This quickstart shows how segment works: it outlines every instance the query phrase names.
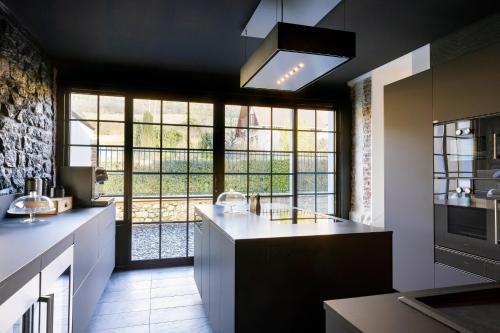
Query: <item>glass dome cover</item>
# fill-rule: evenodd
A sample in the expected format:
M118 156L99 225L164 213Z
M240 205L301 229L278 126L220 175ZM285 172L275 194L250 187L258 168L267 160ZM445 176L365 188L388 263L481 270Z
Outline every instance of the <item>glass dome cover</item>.
M237 192L232 189L228 191L222 193L218 196L216 204L223 206L225 212L237 213L246 212L247 208L247 201L245 195L239 192Z
M43 220L36 219L36 213L47 213L52 212L55 210L53 202L49 197L37 195L37 193L33 191L28 195L22 196L15 199L10 205L8 211L9 214L24 215L29 214L29 218L24 220L25 223L41 222Z

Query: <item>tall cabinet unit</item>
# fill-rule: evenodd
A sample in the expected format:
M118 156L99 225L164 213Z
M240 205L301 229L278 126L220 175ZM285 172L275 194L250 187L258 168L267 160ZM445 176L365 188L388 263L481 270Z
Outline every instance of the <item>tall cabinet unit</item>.
M433 210L433 156L432 71L429 70L386 86L384 90L384 137L385 228L393 231L393 287L399 291L405 291L434 288L434 243Z

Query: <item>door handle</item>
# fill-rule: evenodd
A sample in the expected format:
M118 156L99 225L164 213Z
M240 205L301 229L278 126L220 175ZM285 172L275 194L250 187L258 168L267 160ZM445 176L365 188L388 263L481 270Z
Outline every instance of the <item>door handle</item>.
M46 333L53 333L54 323L54 294L48 294L50 295L42 296L38 299L40 303L46 303L47 308L46 321Z
M498 159L497 156L497 137L496 133L493 133L492 142L493 140L492 159Z

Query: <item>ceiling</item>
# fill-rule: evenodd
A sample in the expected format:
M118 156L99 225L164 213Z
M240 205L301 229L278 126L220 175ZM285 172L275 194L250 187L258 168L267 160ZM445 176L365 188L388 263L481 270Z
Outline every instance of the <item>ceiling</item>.
M22 24L33 34L49 55L58 60L113 64L129 66L144 66L169 70L237 75L247 55L259 44L259 39L250 38L246 41L240 35L260 0L186 0L180 1L168 0L44 0L0 0L8 7ZM357 57L353 60L322 79L319 84L341 84L385 63L500 9L500 0L418 0L347 0L345 28L357 33ZM341 3L317 25L324 27L344 29L344 9Z

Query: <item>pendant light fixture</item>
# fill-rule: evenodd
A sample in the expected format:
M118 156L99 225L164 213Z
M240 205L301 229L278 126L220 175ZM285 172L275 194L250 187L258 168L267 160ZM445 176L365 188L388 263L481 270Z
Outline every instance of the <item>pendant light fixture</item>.
M240 87L245 88L252 88L291 91L297 91L314 82L341 65L355 57L355 33L346 31L306 26L282 22L278 21L276 25L242 67L240 73Z

